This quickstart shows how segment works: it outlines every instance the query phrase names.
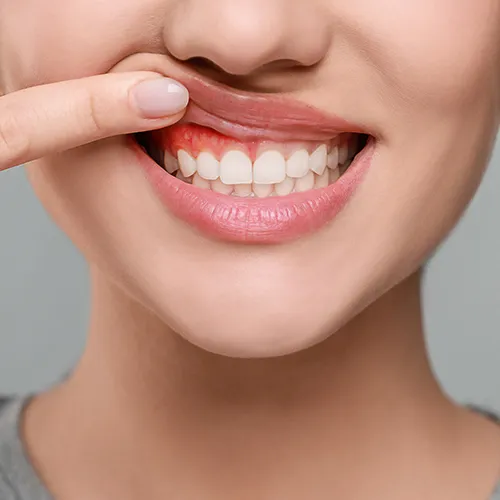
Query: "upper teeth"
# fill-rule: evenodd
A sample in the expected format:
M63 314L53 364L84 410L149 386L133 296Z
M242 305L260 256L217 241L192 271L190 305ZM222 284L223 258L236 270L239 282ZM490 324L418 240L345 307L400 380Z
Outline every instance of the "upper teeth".
M306 149L298 149L287 160L282 153L276 150L268 150L262 153L253 163L246 153L237 149L226 151L219 162L211 152L203 151L195 158L185 150L178 150L177 161L167 151L165 155L165 168L170 173L174 173L180 168L183 178L190 178L196 173L202 178L208 181L214 181L219 179L222 184L229 185L251 184L268 185L277 185L283 182L288 178L299 179L306 177L310 172L322 176L326 168L334 170L345 163L349 156L349 147L347 143L338 146L334 146L328 155L326 144L318 146L315 151L310 155Z
M319 175L321 175L324 171L327 166L327 149L326 145L321 145L310 155L309 162L309 166L310 170Z
M286 161L284 157L280 152L274 150L270 150L263 153L253 164L253 180L255 184L276 184L282 182L286 176Z
M178 160L182 174L186 177L192 176L197 170L198 166L197 161L190 154L183 150L179 150L178 155Z
M253 163L248 154L240 149L230 149L225 151L219 160L209 151L201 151L196 158L185 150L180 149L177 154L177 159L165 152L164 162L166 170L180 179L201 188L213 190L226 195L266 197L271 196L284 196L294 192L301 192L316 188L323 188L339 179L341 166L348 166L356 151L354 140L347 140L330 148L325 144L321 144L311 153L305 148L299 148L294 151L289 151L285 154L277 149L261 149Z
M287 176L294 178L298 178L302 177L308 173L309 169L309 154L306 149L301 149L292 154L290 158L287 160L286 164Z
M220 165L218 161L211 153L207 152L201 152L197 159L197 169L200 176L208 180L216 180L220 175Z
M252 184L253 179L252 162L248 155L247 155L241 151L235 150L230 150L223 155L220 162L220 180L225 184ZM183 167L182 163L180 163L181 171Z

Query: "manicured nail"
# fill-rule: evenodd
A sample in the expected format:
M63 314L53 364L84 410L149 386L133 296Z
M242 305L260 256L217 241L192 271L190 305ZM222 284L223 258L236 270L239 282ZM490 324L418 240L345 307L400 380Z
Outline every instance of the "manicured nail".
M189 94L186 88L181 84L169 78L159 78L142 81L133 88L131 92L136 105L144 116L151 119L167 117L175 114L181 111L187 106L189 99Z

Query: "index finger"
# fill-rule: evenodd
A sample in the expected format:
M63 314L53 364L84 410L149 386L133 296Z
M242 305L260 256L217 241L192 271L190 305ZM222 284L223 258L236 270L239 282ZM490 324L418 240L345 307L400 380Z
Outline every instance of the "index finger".
M179 83L152 72L136 72L101 75L32 87L0 97L0 171L47 155L69 149L108 137L165 127L176 122L182 117L189 98L187 90Z

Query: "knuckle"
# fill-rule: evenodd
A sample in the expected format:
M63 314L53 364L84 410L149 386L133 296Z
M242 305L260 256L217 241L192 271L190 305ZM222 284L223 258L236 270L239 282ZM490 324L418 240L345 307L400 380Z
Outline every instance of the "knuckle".
M85 113L86 119L84 122L93 136L94 134L96 138L100 136L105 133L106 129L105 123L106 123L105 117L100 105L99 104L99 100L92 92L88 91L85 94Z

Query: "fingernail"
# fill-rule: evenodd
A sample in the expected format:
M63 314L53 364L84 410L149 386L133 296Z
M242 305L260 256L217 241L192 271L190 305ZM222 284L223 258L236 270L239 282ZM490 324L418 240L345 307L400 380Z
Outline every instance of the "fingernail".
M132 93L135 103L143 115L147 118L158 118L167 117L181 111L186 107L189 100L189 94L186 88L176 81L169 78L160 78L142 81L132 89Z

